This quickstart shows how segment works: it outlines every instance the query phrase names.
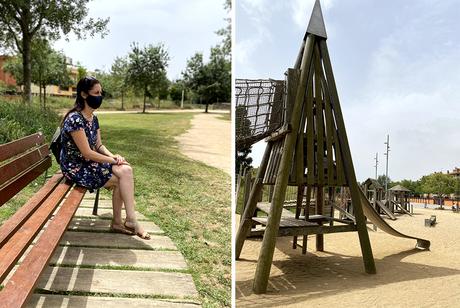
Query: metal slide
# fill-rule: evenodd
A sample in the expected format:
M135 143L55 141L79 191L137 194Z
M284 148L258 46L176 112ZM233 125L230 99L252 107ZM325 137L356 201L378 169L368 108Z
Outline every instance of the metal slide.
M382 209L385 214L389 216L390 219L395 220L396 220L396 218L395 216L387 206L385 206L385 204L381 201L376 201L377 206L378 206Z
M364 214L369 220L379 228L385 232L389 234L394 236L406 238L413 239L417 240L416 248L424 250L429 250L430 245L430 241L406 235L403 234L393 228L385 222L375 210L369 201L360 189L361 202Z

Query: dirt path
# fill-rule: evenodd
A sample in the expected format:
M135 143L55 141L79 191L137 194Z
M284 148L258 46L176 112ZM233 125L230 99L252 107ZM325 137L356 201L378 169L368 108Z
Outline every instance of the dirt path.
M191 123L192 127L185 133L175 138L179 141L180 151L191 159L200 161L206 164L222 170L231 175L231 121L219 119L223 113L218 114L214 113L200 113L194 116Z

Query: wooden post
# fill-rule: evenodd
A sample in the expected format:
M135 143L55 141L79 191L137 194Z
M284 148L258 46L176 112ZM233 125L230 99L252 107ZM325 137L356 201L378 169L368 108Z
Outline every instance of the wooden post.
M319 186L317 187L316 200L316 214L321 215L323 214L324 198L324 188L323 186ZM316 237L316 250L319 251L324 251L324 235L322 234L317 234ZM321 227L322 223L320 220L319 224Z
M306 39L304 51L301 63L301 73L299 83L297 90L295 103L293 109L292 131L285 136L284 145L284 150L282 155L279 169L277 175L273 198L263 239L257 266L253 285L253 289L256 294L265 293L267 288L268 282L279 226L287 185L288 178L294 149L300 122L300 115L308 81L309 72L312 60L313 49L316 36L309 34Z
M252 225L252 218L256 209L257 203L257 199L259 192L262 188L263 184L262 183L267 167L273 143L269 142L266 147L265 152L258 170L254 185L252 186L252 190L248 199L248 203L245 207L236 236L235 246L235 253L236 259L239 259L244 242L249 232Z
M363 212L359 189L357 182L346 132L343 117L340 106L339 99L334 78L330 59L327 48L326 41L320 38L319 43L320 50L329 87L329 93L331 96L331 102L335 115L337 126L339 143L342 151L342 156L346 179L349 185L351 195L354 205L354 212L364 263L365 271L370 274L375 274L376 272L375 264Z
M306 200L306 205L304 211L304 219L307 220L308 220L309 216L310 206L311 194L312 190L312 186L307 186L306 195L305 202ZM302 252L302 254L306 254L307 250L307 247L308 235L303 235Z

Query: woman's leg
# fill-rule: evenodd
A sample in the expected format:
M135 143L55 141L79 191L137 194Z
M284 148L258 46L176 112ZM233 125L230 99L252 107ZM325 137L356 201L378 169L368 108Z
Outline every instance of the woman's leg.
M121 198L123 200L126 212L126 220L128 224L128 227L132 226L138 234L144 234L145 232L141 225L137 223L137 220L135 214L134 188L133 172L131 166L127 165L115 165L111 167L114 175L118 177L119 186L118 186Z
M123 201L121 197L119 186L119 181L117 176L116 175L112 175L112 176L109 180L104 186L104 187L112 190L112 195L113 217L113 224L118 225L123 225L122 217L122 213L121 213L123 205Z

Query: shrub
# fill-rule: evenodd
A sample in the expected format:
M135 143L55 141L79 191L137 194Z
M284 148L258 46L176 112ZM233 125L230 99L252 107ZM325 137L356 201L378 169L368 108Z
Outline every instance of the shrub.
M49 110L45 110L37 106L31 105L31 106L18 102L7 102L3 100L0 100L0 143L5 143L40 131L44 133L46 140L49 141L53 135L56 128L60 123L60 116L55 111Z

